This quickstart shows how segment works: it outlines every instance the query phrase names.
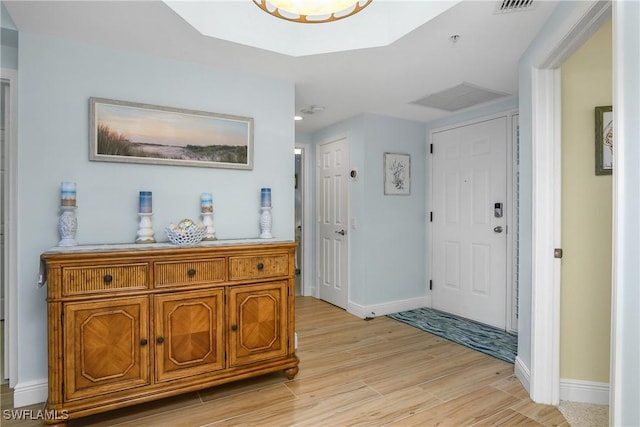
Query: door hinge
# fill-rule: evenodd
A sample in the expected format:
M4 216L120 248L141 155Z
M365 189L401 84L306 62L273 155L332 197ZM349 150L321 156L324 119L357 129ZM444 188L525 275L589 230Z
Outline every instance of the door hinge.
M558 259L561 259L563 256L563 249L559 248L555 248L554 251L554 257Z
M430 144L430 154L433 154L433 144Z
M429 290L432 290L433 288L433 281L431 280L429 280Z
M433 222L433 213L431 210L430 215L430 222Z

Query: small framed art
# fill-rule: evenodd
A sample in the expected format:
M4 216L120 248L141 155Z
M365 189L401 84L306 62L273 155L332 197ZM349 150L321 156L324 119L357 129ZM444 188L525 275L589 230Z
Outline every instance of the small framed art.
M611 106L597 106L595 110L595 175L608 175L612 174L613 164L614 133L613 126L613 115Z
M411 159L409 154L389 153L384 153L384 195L410 195L411 177Z

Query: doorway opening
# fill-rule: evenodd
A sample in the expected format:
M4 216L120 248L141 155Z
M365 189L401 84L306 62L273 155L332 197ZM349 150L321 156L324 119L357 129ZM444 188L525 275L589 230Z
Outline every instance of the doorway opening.
M0 354L0 382L5 383L7 379L11 388L15 387L17 372L17 320L16 305L17 286L15 280L17 267L16 256L17 249L16 238L16 211L17 207L16 198L16 187L15 166L17 162L15 145L17 140L16 118L17 110L17 70L2 69L2 77L0 81L0 114L1 118L0 133L0 149L1 159L0 186L1 190L0 203L1 216L0 221L0 288L1 295L0 312L1 325Z
M294 234L297 245L295 256L295 296L304 295L304 286L302 273L303 269L304 251L304 244L305 242L303 238L304 218L304 148L295 146L294 151L295 160L294 179L294 204L295 208L294 219Z
M8 372L5 362L5 293L5 229L4 224L5 214L5 161L0 162L0 279L2 282L0 288L0 374L0 383L7 383ZM9 121L9 90L10 84L8 80L2 79L0 82L0 158L5 159L5 148L8 137L7 133Z

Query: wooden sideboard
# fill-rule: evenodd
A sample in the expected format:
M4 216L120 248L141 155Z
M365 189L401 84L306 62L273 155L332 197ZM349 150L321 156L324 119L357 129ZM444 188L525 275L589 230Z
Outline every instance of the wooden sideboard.
M295 242L239 241L203 243L195 247L179 248L168 244L95 246L52 249L41 255L48 288L48 412L57 416L47 420L48 424L65 425L68 420L281 370L292 380L297 373L299 361L295 354L294 333L294 258Z

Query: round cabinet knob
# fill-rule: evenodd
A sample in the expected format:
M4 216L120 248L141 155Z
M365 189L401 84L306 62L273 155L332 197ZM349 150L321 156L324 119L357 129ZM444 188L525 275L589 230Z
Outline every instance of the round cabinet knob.
M113 276L108 274L103 277L104 284L110 284L113 280Z
M262 263L258 263L257 265L257 269L259 270L263 270L264 268L264 264Z
M234 324L234 325L231 326L231 330L233 331L237 331L238 330L238 326Z
M164 338L162 337L158 337L156 341L157 341L158 344L162 344L164 342Z
M140 345L143 346L147 345L148 344L148 340L143 338L143 339L140 340Z
M192 268L187 271L187 273L189 277L194 277L196 274L196 270Z

